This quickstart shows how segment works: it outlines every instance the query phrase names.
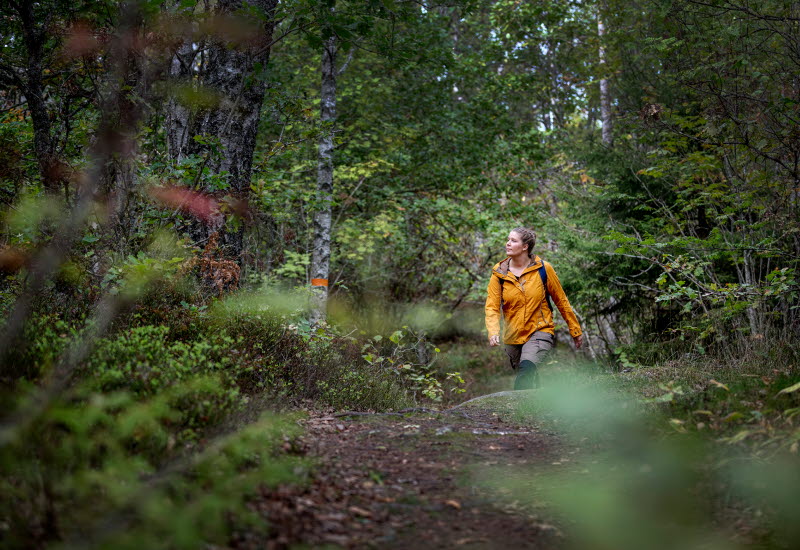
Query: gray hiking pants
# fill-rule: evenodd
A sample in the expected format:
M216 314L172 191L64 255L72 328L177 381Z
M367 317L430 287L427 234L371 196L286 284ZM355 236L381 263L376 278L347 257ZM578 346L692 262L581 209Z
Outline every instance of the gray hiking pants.
M555 338L552 334L541 331L536 331L525 344L505 344L505 350L511 365L517 374L514 385L514 389L519 390L539 387L538 367L545 359L554 346Z
M524 360L530 361L539 366L545 359L554 346L555 338L552 334L541 331L536 331L525 344L505 344L505 350L511 365L515 371L518 367L520 362Z

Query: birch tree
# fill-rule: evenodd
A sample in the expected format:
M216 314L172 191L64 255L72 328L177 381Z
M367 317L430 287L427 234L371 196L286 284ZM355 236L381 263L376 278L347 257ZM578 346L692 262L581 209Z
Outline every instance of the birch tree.
M331 36L324 42L321 65L320 119L323 126L323 131L319 140L317 178L317 198L318 208L314 215L313 224L313 239L311 265L311 279L314 301L312 312L312 321L316 323L325 320L328 294L328 283L331 248L331 234L333 175L334 126L336 115L336 63L337 45L335 36Z
M599 83L600 93L600 105L602 129L602 143L606 146L610 147L613 143L613 126L611 100L609 86L609 81L607 77L607 66L605 46L604 43L606 32L602 14L598 9L597 25L599 42L599 65L601 73L601 78Z

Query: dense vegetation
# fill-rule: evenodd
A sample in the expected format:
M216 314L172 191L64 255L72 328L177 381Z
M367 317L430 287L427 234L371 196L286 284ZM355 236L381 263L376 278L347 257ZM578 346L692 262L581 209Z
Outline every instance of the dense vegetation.
M712 434L763 459L797 452L800 220L800 95L797 5L789 2L673 1L410 2L402 0L42 1L11 0L0 6L0 313L0 392L4 404L0 429L0 540L12 548L115 539L115 546L185 546L225 540L247 516L243 496L259 480L303 479L291 421L264 412L303 406L382 410L457 399L487 387L482 373L494 359L477 350L486 282L510 228L526 224L538 232L537 253L553 263L586 331L589 358L657 405L680 430Z

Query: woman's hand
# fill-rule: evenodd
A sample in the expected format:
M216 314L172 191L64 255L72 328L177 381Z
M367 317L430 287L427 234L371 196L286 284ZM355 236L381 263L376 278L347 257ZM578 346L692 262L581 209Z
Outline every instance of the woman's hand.
M576 349L580 349L582 346L583 341L583 337L584 336L580 335L573 338L575 343Z
M489 338L489 346L493 347L499 345L500 341L499 335L494 335Z

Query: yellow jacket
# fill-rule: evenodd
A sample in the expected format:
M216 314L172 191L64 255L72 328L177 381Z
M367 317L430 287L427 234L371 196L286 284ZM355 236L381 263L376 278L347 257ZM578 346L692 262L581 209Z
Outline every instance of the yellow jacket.
M500 316L501 302L505 323L505 333L502 340L506 344L524 344L535 331L542 331L554 334L553 313L546 300L542 281L538 271L543 261L537 256L532 259L519 278L509 271L510 257L494 266L487 290L488 295L485 306L485 321L489 337L500 334ZM567 323L571 336L575 337L582 334L581 327L550 262L544 262L547 275L547 288L552 300Z

